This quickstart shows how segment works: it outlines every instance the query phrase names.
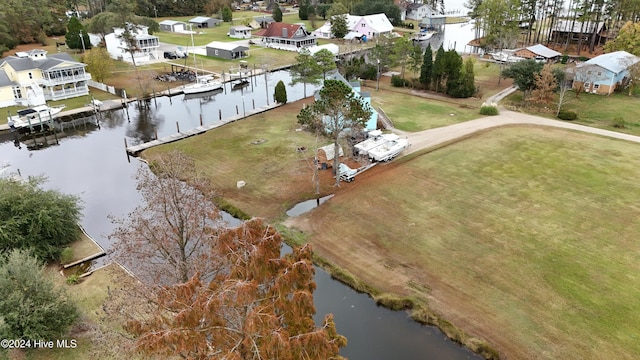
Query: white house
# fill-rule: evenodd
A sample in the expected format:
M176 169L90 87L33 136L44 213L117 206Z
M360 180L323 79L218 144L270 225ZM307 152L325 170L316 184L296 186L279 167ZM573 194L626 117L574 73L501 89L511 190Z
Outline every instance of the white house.
M436 14L429 5L420 3L412 3L407 5L406 9L404 11L404 20L408 19L409 20L421 20L426 17Z
M124 41L123 36L125 29L121 28L114 28L114 32L106 35L105 40L107 50L111 57L118 60L122 60L131 63L135 60L136 64L141 64L150 62L159 59L158 55L159 41L158 37L153 35L149 35L147 26L134 25L129 30L135 39L136 43L132 54L129 50L129 45Z
M370 39L385 34L391 34L393 30L393 26L384 13L362 16L346 15L347 19L347 27L350 32L357 32ZM323 26L313 32L313 34L320 38L332 38L331 25L330 21L327 21Z
M68 53L49 54L44 50L35 49L27 52L18 52L13 56L8 56L0 61L0 107L19 105L25 106L42 104L46 100L59 100L88 95L89 91L87 81L91 79L91 75L85 71L86 64L75 61Z

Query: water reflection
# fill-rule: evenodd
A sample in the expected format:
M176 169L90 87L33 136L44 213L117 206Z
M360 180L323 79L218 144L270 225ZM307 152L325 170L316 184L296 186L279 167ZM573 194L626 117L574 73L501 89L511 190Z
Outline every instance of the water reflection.
M164 123L164 117L159 115L152 107L152 101L156 102L157 100L148 99L140 102L136 101L129 104L135 108L133 123L127 128L126 136L134 139L132 145L149 142L156 139L156 135Z

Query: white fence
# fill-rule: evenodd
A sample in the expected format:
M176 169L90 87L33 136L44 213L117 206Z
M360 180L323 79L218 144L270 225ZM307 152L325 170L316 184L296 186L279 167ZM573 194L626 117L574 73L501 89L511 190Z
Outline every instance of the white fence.
M111 93L111 94L119 96L126 99L126 91L123 89L118 89L112 86L109 86L105 84L92 80L88 80L87 83L90 87L96 88L103 91Z

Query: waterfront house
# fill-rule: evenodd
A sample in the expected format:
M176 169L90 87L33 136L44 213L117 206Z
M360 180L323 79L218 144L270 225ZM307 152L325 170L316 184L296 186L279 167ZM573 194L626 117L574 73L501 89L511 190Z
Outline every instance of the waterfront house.
M640 58L624 51L617 51L598 56L576 66L573 84L573 89L581 89L586 92L609 95L617 89L625 87L630 82L629 73L629 68L639 62Z
M356 32L369 39L386 34L391 34L393 30L393 26L384 13L377 14L362 16L346 15L347 25L349 32ZM329 20L327 22L312 33L319 38L332 38L334 37L331 31L331 24Z
M313 46L317 44L317 40L315 36L308 32L302 24L288 24L280 22L275 22L268 25L267 29L262 29L256 32L255 35L264 37L262 40L266 46L278 49L289 50L296 51L303 47Z
M87 81L91 79L91 75L85 71L86 64L75 61L68 53L49 54L44 50L35 49L27 52L18 52L14 55L0 60L0 107L18 105L27 106L41 104L46 100L60 100L87 95L89 91Z
M114 32L109 34L105 35L105 40L106 48L111 57L118 60L122 60L131 63L135 60L136 64L148 63L158 59L159 37L148 34L148 27L139 25L132 25L129 30L134 38L136 43L131 53L129 46L123 38L123 34L125 33L125 29L121 28L114 28Z
M547 61L553 60L557 60L562 54L545 46L541 44L537 44L524 48L518 49L514 52L514 56L515 56L527 59L533 59Z

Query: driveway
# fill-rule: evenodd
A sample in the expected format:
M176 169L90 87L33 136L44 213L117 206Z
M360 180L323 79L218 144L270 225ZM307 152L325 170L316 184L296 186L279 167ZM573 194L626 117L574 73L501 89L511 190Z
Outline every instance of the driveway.
M640 143L640 136L631 135L613 131L586 126L564 121L550 119L533 115L501 109L499 115L485 117L478 119L455 124L443 127L426 130L420 132L410 133L398 132L407 137L411 146L402 154L407 155L421 150L435 148L463 138L481 131L502 126L513 125L527 125L546 126L577 131L618 139ZM493 102L497 102L509 93L515 91L515 88L508 88L489 98Z

